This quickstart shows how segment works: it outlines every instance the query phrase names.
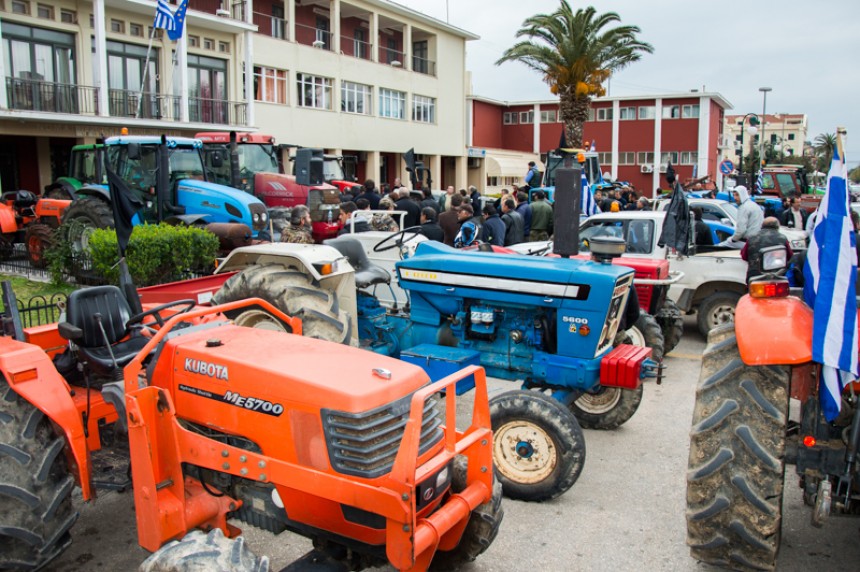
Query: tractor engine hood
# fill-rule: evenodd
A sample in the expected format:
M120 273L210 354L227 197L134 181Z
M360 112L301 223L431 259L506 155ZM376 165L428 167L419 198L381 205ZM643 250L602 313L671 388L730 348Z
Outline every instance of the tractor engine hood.
M268 216L266 207L260 199L231 187L193 179L184 179L179 182L177 192L177 201L180 206L184 206L187 212L204 215L207 223L242 223L253 229L255 233L268 226Z
M337 187L325 183L313 186L305 186L297 184L295 176L276 173L256 173L254 180L254 194L270 207L290 207L302 204L308 204L309 190L338 191Z

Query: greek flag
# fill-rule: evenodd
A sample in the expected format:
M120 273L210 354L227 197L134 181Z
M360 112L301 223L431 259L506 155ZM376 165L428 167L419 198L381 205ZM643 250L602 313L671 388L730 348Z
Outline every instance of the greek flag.
M592 193L584 170L583 169L581 176L581 203L582 215L587 217L602 212L595 201Z
M813 310L812 359L823 365L819 393L822 410L827 421L835 419L840 411L842 390L846 382L856 379L858 371L858 339L857 310L855 301L857 264L854 232L849 212L849 197L847 191L847 164L836 149L828 176L826 193L820 204L813 228L804 271L804 299Z
M175 25L174 14L170 6L166 0L157 0L157 6L156 13L153 24L153 28L161 28L166 30L169 32L175 30Z
M173 29L168 29L168 36L170 40L176 41L182 37L184 29L184 26L189 0L181 0L174 14L174 25Z
M761 194L763 191L763 175L762 170L759 170L757 178L755 183L754 194Z

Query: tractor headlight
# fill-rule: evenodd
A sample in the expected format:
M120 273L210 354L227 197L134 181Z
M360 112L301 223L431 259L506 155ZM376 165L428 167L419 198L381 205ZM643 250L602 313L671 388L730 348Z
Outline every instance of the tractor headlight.
M264 212L260 214L260 217L261 221L265 223L266 222L268 221L268 213Z
M436 490L442 490L446 485L448 481L449 477L449 467L447 466L437 475L436 482Z
M256 224L260 222L260 214L258 213L253 213L252 218L254 224Z

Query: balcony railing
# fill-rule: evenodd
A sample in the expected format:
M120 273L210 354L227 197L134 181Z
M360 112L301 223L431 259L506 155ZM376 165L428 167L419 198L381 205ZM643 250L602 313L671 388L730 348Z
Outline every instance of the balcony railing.
M436 62L428 59L415 56L413 56L413 66L412 68L414 72L430 75L436 77Z
M341 36L341 43L340 48L342 54L362 59L369 60L372 52L372 44L368 42L360 40L347 36Z
M274 38L282 40L289 40L289 36L287 20L276 16L255 12L253 14L253 23L258 26L258 33Z
M326 50L331 50L331 32L314 27L300 24L296 24L296 42L303 45L311 46Z
M406 61L406 57L405 53L397 50L381 46L379 48L379 63L388 64L396 67L405 68Z
M120 90L109 90L109 112L112 117L137 117L143 119L155 119L175 121L180 120L180 100L178 96L155 94L147 92L141 93L136 91Z
M246 122L246 103L212 99L200 98L189 98L189 120L193 122L235 125L244 125Z
M97 114L96 98L97 88L90 86L83 86L33 80L12 78L6 77L7 105L8 109L71 114L92 115Z

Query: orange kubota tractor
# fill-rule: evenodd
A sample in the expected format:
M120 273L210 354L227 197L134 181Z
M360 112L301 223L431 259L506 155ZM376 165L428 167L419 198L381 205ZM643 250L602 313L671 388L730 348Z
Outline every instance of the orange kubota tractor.
M474 559L493 541L502 518L501 487L494 483L489 409L483 368L470 367L432 384L420 367L356 348L301 336L301 323L258 298L197 309L190 300L165 304L134 315L121 290L113 286L82 289L70 295L63 323L22 329L9 283L3 285L4 329L0 349L0 569L28 570L42 567L68 547L76 517L69 495L77 484L85 501L93 501L99 488L133 487L139 543L153 553L146 565L159 570L214 570L216 559L245 551L229 518L278 533L288 529L313 538L315 550L304 558L327 559L350 571L387 562L401 570L425 570L429 566L449 568ZM240 327L223 318L225 313L250 305L277 316L288 332ZM452 385L472 375L477 385L470 427L455 430L456 395ZM251 556L239 570L268 570L268 559ZM97 468L106 455L121 469L107 476ZM117 458L130 460L129 477Z
M44 250L54 244L53 231L59 226L61 217L72 201L68 200L41 198L29 191L19 190L3 193L0 199L0 258L7 258L11 255L14 244L21 243L26 244L29 262L36 268L45 268Z

